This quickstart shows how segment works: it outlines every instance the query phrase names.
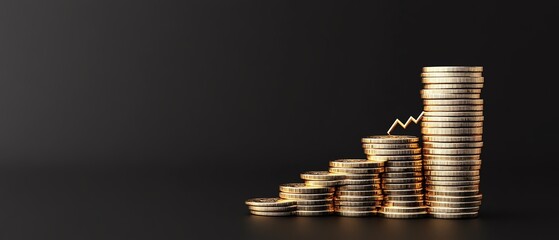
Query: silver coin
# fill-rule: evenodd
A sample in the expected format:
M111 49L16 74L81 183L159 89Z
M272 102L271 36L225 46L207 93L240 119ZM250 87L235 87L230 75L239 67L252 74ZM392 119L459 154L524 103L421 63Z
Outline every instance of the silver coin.
M477 165L478 166L473 165L453 166L449 166L441 165L443 166L435 165L427 165L423 167L425 170L444 171L465 171L480 170L481 168L481 166Z
M426 181L475 181L480 180L480 176L479 175L473 176L432 176L426 175L425 177Z
M439 105L433 106L428 105L424 106L424 111L429 111L446 112L450 112L469 111L483 111L483 109L484 105L453 105L449 106ZM469 89L471 90L480 90L478 89ZM456 90L464 90L462 89L453 89ZM467 90L469 90L468 89L464 89Z
M425 148L479 148L483 147L483 142L460 142L456 143L446 142L424 142L423 144Z
M270 207L262 206L248 206L249 210L253 211L266 212L291 212L297 210L297 206L296 205L292 205L293 206Z
M478 212L469 212L465 213L431 213L430 216L434 218L447 219L455 219L470 218L474 218L478 216Z
M465 171L434 171L436 170L431 171L427 170L428 171L424 171L425 176L447 176L452 177L471 176L479 176L480 172L479 170Z
M424 84L424 89L471 89L469 88L478 89L482 89L484 84L482 83L437 83L435 84Z
M309 216L307 217L316 216L325 216L333 214L335 212L332 210L326 210L312 211L308 211L298 210L295 212L297 216Z
M261 216L277 217L286 216L293 216L295 213L295 211L279 212L272 212L254 211L250 211L251 214Z
M424 105L433 106L442 105L446 106L453 105L483 105L484 102L483 99L448 99L444 100L440 99L426 99L424 100L423 101ZM444 84L433 84L436 85L446 85ZM475 85L477 84L472 84Z
M423 67L423 72L482 72L484 67L480 66L429 66L427 67Z
M438 181L426 180L425 184L426 183L428 185L447 186L462 186L475 185L479 185L480 181L481 180L462 181Z
M410 178L384 178L382 181L382 183L387 184L400 184L411 183L415 183L422 182L423 178L421 177L412 177Z
M444 202L430 201L428 203L430 207L445 207L454 208L471 207L481 206L481 201L461 202Z
M431 195L425 195L427 202L433 202L431 201L440 202L464 202L481 201L482 199L482 194L477 194L479 195L465 196L451 196Z
M469 128L474 127L483 127L483 122L422 122L421 125L422 127L433 128L461 128L465 127Z

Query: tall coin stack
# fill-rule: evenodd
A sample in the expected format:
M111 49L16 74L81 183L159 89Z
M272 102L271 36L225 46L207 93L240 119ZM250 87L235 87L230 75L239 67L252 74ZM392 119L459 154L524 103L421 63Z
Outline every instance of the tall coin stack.
M423 183L422 172L421 149L419 146L419 138L414 136L383 135L366 137L362 139L364 151L368 159L374 161L384 161L384 166L385 170L382 174L382 188L384 196L383 206L379 210L379 215L389 218L419 218L427 215L427 208L424 204L422 181Z
M424 164L426 183L426 200L431 216L438 218L469 218L477 216L481 203L482 196L479 190L481 160L483 124L483 100L480 95L483 87L482 67L452 66L448 67L424 67L421 76L425 87L421 92L424 104L424 115L422 123Z
M334 201L336 213L341 216L356 217L372 216L377 214L377 208L381 205L383 197L380 185L380 173L384 171L384 163L380 161L372 161L365 159L339 159L330 162L330 172L335 173L341 173L345 175L345 179L341 181L341 183L336 189Z

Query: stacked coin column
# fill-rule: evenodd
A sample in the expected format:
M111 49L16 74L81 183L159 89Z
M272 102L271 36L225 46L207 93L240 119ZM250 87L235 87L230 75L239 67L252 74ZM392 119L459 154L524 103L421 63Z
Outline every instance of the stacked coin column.
M479 191L481 159L483 123L483 101L480 96L484 81L481 67L453 66L451 67L423 67L422 79L425 88L420 92L423 99L425 112L422 124L424 163L426 183L426 197L430 215L436 218L468 218L477 216L481 203L482 196Z
M367 137L362 140L365 153L368 159L375 161L383 161L385 169L381 176L382 182L381 186L384 196L383 206L379 209L379 215L389 218L419 218L427 215L427 209L424 204L422 181L423 181L422 174L421 149L418 143L420 138L413 136L406 136L388 135L386 136L375 136Z
M372 216L377 214L377 209L381 204L383 198L380 186L380 174L383 170L384 163L380 162L370 161L366 159L338 159L330 162L330 172L335 173L341 173L345 175L345 179L341 181L341 183L336 189L335 197L334 201L336 213L341 216L356 217Z

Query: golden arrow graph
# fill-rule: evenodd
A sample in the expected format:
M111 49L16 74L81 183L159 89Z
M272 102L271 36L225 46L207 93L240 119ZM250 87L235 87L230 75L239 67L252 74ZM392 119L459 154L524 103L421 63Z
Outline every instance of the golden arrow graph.
M414 122L416 124L420 121L421 121L425 112L424 111L416 118L415 118L412 116L411 115L405 123L402 122L398 119L396 119L387 132L388 135L391 135L392 130L399 124L401 127L405 129L411 122Z

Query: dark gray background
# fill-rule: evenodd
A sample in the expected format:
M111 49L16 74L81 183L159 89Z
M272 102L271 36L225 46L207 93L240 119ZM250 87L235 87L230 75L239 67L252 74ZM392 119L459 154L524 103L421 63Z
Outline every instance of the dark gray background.
M324 235L336 238L406 237L451 239L541 236L553 232L558 210L551 194L556 188L556 89L551 85L557 77L557 7L535 1L519 3L490 1L284 1L121 1L5 0L0 2L0 239L229 239L312 238ZM394 119L420 114L421 67L432 65L484 65L485 128L482 179L484 202L479 219L458 221L428 219L407 221L374 218L266 218L249 216L243 201L248 198L277 196L277 184L297 181L300 171L327 169L328 160L363 156L359 138L367 135L384 134ZM419 126L394 133L419 135Z

